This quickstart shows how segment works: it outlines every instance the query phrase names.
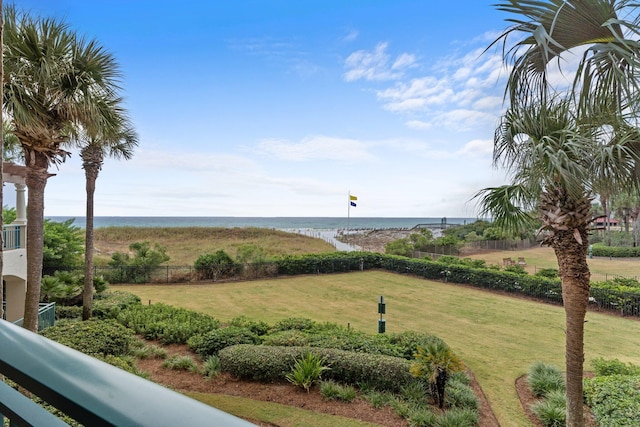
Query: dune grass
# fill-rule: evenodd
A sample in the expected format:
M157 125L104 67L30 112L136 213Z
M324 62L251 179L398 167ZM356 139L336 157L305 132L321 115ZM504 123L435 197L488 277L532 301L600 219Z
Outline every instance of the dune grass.
M534 361L542 361L564 367L564 312L562 307L549 305L490 293L482 290L378 271L367 271L347 274L304 276L236 283L149 286L145 285L116 287L139 295L144 302L160 302L205 312L224 322L241 315L271 323L287 317L306 317L319 321L328 321L350 326L372 334L377 332L377 298L384 294L387 303L386 324L387 332L414 330L438 335L451 345L475 374L502 426L525 426L530 425L523 413L515 391L514 382ZM617 358L625 362L640 363L640 321L590 312L587 316L585 339L586 368L595 357Z
M149 241L152 245L156 243L166 248L171 260L164 264L175 266L183 266L192 265L199 255L210 253L214 253L219 250L223 250L234 258L240 245L255 245L264 249L267 257L302 254L332 252L336 250L334 246L321 239L306 236L299 234L264 228L244 227L230 228L200 227L106 227L95 229L95 246L97 250L96 265L106 265L115 251L127 253L129 244L135 242Z

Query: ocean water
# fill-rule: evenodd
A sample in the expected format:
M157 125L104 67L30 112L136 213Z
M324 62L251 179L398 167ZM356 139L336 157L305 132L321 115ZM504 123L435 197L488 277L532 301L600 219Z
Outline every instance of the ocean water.
M311 217L144 217L96 216L94 220L94 228L114 226L152 227L222 227L226 228L243 227L255 227L287 230L292 229L348 229L353 230L364 229L405 228L409 229L419 224L430 224L435 227L441 223L454 224L464 224L474 222L477 218L381 218ZM86 217L50 216L48 218L54 221L63 221L74 218L73 224L84 229L86 222Z

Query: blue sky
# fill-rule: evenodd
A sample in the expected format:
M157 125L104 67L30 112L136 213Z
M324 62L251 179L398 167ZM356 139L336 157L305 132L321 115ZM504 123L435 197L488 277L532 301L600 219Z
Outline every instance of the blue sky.
M433 1L317 0L152 1L142 0L20 0L19 6L37 15L62 17L79 33L98 40L119 60L123 74L123 93L141 144L130 162L107 160L97 183L95 215L106 216L347 216L347 193L358 196L357 207L351 209L351 217L473 217L478 212L470 197L482 188L504 183L504 173L491 167L492 136L501 113L505 73L497 50L479 55L505 26L505 14L493 8L494 0ZM77 152L47 182L45 215L84 216L85 207L84 179Z

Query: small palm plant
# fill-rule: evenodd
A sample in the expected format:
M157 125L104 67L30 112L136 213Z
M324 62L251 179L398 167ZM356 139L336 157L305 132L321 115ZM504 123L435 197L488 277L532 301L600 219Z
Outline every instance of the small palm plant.
M323 365L325 361L322 357L314 355L309 351L304 353L301 359L298 359L293 367L291 372L284 377L294 385L304 388L308 392L313 384L320 379L322 372L331 368Z
M445 400L445 388L450 373L460 371L464 369L464 365L457 355L453 352L447 344L441 341L437 341L427 344L425 347L417 346L417 352L414 356L416 360L410 367L410 371L413 376L427 380L430 386L431 394L434 401L440 408L444 408Z

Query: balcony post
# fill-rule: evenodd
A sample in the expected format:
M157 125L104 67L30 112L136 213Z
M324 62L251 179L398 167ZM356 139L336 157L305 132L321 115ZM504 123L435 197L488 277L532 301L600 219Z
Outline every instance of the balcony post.
M18 224L23 225L27 223L25 198L26 186L25 184L15 183L16 199L16 212L17 216L13 224Z

